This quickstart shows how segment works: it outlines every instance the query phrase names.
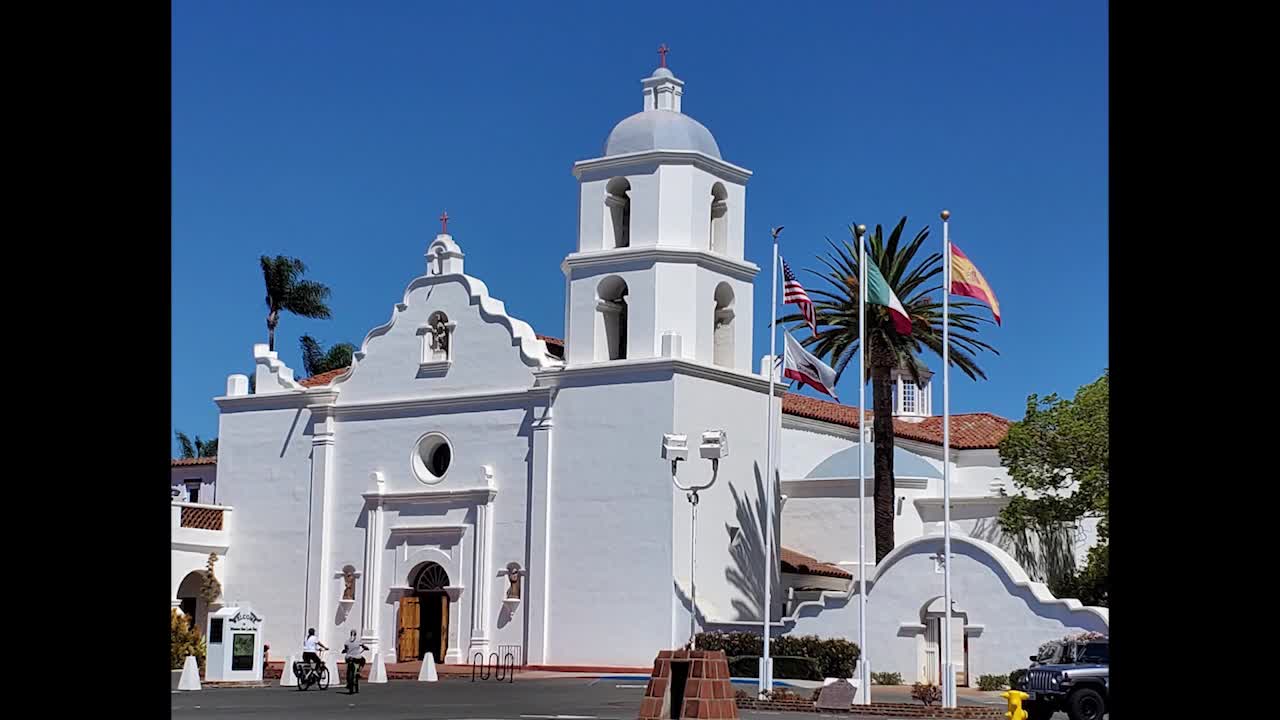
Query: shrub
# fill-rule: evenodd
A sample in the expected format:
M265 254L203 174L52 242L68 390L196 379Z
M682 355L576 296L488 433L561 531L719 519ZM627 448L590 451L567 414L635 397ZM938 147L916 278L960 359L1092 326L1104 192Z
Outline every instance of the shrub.
M794 692L786 688L776 688L771 691L766 691L765 696L766 699L776 701L799 701L803 699Z
M206 645L198 630L190 627L188 618L176 609L171 609L171 669L182 669L188 654L196 657L199 669L203 673L205 665Z
M978 685L980 690L989 691L1004 689L1008 682L1008 675L981 675L978 679Z
M761 637L752 633L744 632L707 632L696 635L696 647L701 650L716 650L723 651L727 657L751 655L759 656L763 654L763 642Z
M913 684L911 694L913 698L920 701L926 706L928 706L941 700L941 688L937 685L922 683L917 683Z
M816 679L823 679L828 677L851 678L860 655L860 648L854 643L842 638L822 639L815 635L795 636L788 635L771 640L771 655L775 657L811 658L817 662L820 675ZM763 641L760 635L747 632L712 632L698 634L696 642L697 648L705 650L722 650L728 657L743 656L761 656L763 652ZM775 677L784 678L779 669L775 660ZM755 676L759 670L752 670L745 676ZM793 679L810 679L797 676Z
M773 656L773 673L775 678L786 679L820 680L824 679L818 662L812 658L789 656ZM751 677L758 676L760 655L747 655L728 658L731 677Z
M872 672L871 679L873 684L884 685L902 685L902 678L900 673L894 672Z
M741 688L736 688L734 696L736 700L748 700L755 699L755 695Z

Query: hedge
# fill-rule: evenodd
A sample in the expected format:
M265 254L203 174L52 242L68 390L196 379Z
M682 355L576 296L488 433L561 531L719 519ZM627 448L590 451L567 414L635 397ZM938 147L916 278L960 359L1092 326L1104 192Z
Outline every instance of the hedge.
M773 676L778 679L823 680L824 676L817 661L813 658L792 656L771 656L773 663ZM746 655L744 656L733 656L728 659L731 677L757 677L759 670L760 655Z
M806 658L815 661L820 674L814 679L835 678L851 678L860 655L860 649L856 644L842 638L822 639L815 635L802 636L782 636L771 640L771 654L774 658L774 677L794 679L807 679L800 676L789 676L783 675L778 663L779 658ZM711 632L697 634L696 645L699 650L723 650L727 657L760 657L763 653L763 640L761 636L750 632ZM755 676L758 672L758 668L753 668L745 676Z

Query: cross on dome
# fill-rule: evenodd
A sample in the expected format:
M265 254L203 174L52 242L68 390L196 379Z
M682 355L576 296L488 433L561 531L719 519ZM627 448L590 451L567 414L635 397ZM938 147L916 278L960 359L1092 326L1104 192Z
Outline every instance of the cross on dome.
M658 53L660 56L660 67L667 68L666 61L666 56L670 49L663 43L658 49Z
M439 218L442 223L441 234L448 234L447 229L447 224L449 217L445 210Z

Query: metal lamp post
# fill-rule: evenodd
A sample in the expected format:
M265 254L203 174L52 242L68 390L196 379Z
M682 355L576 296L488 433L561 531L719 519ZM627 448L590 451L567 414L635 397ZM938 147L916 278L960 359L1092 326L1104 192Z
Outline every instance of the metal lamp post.
M727 435L721 430L703 432L699 451L702 458L710 460L712 465L712 477L705 485L682 485L677 478L678 462L688 459L688 449L687 436L682 434L663 434L661 457L671 462L672 482L679 489L685 491L691 506L690 558L690 649L696 649L696 532L698 493L711 487L717 479L719 460L728 456Z

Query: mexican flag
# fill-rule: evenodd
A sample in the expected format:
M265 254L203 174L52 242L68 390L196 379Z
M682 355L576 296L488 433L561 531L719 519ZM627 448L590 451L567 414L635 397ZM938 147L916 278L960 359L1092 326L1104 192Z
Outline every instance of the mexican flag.
M879 270L875 262L868 258L866 265L867 285L866 302L888 307L895 328L899 334L907 335L911 333L912 323L903 306L891 289Z

